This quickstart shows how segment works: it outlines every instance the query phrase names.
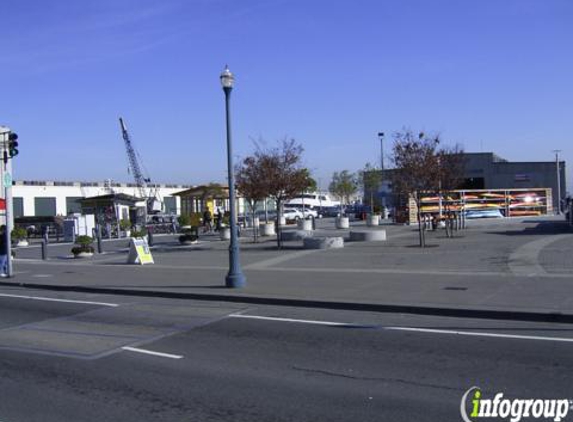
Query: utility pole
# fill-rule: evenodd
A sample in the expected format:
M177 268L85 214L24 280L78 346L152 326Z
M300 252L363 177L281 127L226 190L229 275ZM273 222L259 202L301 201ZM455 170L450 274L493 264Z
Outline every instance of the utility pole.
M556 170L557 176L556 174L557 186L557 215L561 215L561 186L560 173L559 154L562 150L552 150L555 154L556 160Z

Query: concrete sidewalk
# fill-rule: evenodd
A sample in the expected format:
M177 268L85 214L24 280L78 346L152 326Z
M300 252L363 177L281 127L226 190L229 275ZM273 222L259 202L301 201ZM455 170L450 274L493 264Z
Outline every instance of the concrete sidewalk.
M241 259L248 286L239 290L225 289L224 281L228 266L227 243L208 238L196 245L181 248L173 238L167 237L158 240L153 252L156 264L142 267L125 264L127 242L121 242L107 253L88 261L58 258L45 261L23 257L15 262L16 277L3 284L42 288L120 294L143 295L298 306L309 306L380 311L497 318L573 322L573 236L558 218L528 220L471 222L467 230L458 232L455 239L447 239L442 232L428 233L428 249L417 248L417 232L410 226L388 226L388 242L347 243L344 249L323 251L301 249L300 242L287 242L284 250L278 251L272 239L253 244L247 237L242 238ZM326 227L318 228L323 233L348 234Z

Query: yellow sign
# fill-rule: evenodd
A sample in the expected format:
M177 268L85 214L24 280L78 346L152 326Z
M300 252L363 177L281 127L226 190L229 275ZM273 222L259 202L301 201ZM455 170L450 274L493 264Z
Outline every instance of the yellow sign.
M153 264L154 262L149 246L145 238L131 238L129 256L128 254L127 264L138 264L142 265L149 264Z

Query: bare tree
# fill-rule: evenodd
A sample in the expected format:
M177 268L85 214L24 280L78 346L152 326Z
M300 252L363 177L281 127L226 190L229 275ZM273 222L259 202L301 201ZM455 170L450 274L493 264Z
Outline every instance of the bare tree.
M282 209L284 202L295 197L308 188L310 183L308 170L302 166L302 159L303 147L293 139L289 140L284 139L277 146L269 148L264 148L258 145L254 156L257 161L260 171L261 178L264 182L264 189L265 195L274 199L276 203L277 211L277 247L282 249L281 228L280 222L282 214Z
M236 166L235 173L237 188L241 195L248 202L251 212L251 218L253 225L253 238L256 243L258 239L258 227L255 223L256 211L257 204L267 196L266 185L259 160L256 156L249 156L245 158Z
M344 170L340 172L335 172L332 177L332 180L329 186L329 191L338 198L340 199L341 203L341 216L343 213L343 206L348 204L350 201L350 197L356 193L358 187L357 184L356 175L352 173L347 170Z
M457 228L458 214L463 220L463 210L459 209L453 213L451 207L454 196L454 190L459 189L464 180L465 166L465 159L464 152L461 146L456 144L452 147L442 146L437 153L439 168L439 196L441 200L446 195L445 208L447 213L446 226L446 236L453 237L454 222L452 218L455 214L456 220L455 228Z
M393 190L398 193L404 193L410 195L415 201L417 208L417 216L419 232L420 247L425 247L425 236L422 224L421 204L422 194L439 191L439 181L440 177L439 162L437 151L440 141L438 136L427 136L423 133L416 135L410 130L394 133L393 158L395 169L393 176Z

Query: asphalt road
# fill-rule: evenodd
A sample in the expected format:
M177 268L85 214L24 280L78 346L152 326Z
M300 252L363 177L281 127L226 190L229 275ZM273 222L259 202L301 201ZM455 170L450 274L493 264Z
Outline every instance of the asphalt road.
M471 386L481 386L484 396L501 392L512 398L573 398L573 325L459 319L289 308L256 307L202 302L58 293L3 288L0 292L0 418L1 422L172 421L459 421L460 398ZM48 301L44 298L88 302L92 303Z

